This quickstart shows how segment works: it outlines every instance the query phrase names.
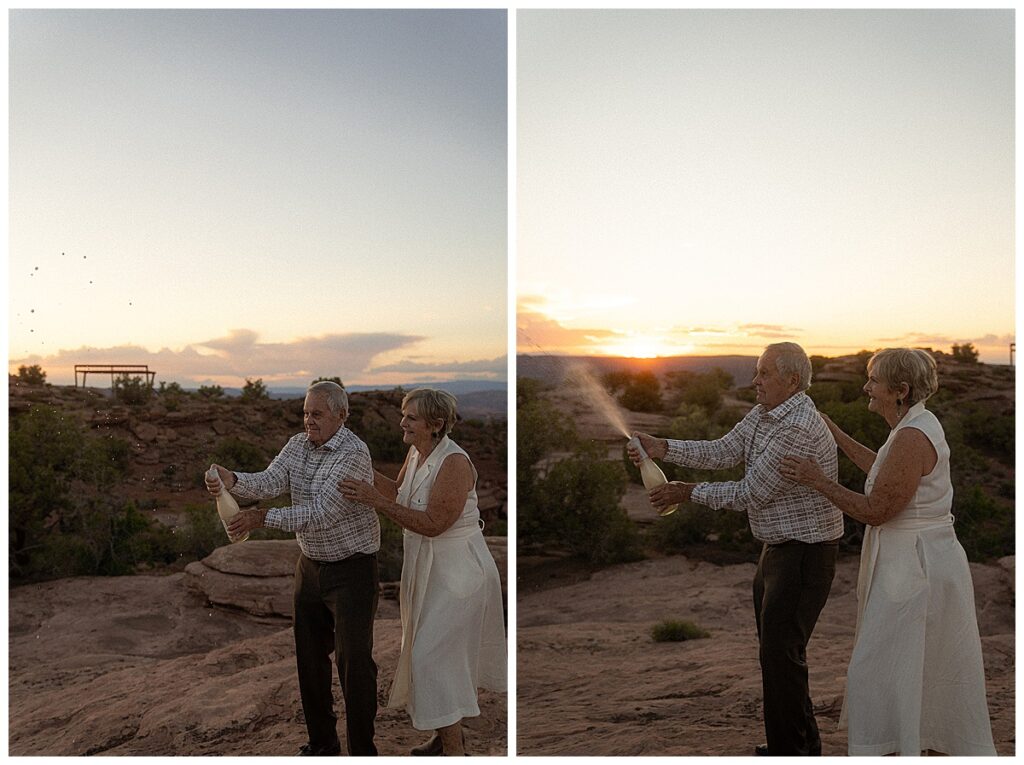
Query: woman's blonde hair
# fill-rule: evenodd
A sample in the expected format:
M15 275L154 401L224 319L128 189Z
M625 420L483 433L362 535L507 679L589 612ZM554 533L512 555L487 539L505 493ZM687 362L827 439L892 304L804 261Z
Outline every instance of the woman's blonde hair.
M415 404L416 412L432 425L438 421L442 422L441 431L434 435L439 437L450 433L457 419L457 401L453 394L443 390L430 388L420 388L407 393L402 402L403 411L409 404Z
M910 386L906 402L911 405L924 401L938 390L937 364L931 354L921 349L907 348L893 348L879 351L872 356L867 365L868 372L875 375L879 381L884 383L892 390L896 390L902 382Z

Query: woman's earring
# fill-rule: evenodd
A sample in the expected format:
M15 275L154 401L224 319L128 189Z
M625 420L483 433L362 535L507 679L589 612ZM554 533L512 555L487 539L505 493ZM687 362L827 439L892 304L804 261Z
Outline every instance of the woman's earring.
M896 402L897 406L897 414L898 418L902 418L903 414L902 408L903 406L903 398L898 398Z

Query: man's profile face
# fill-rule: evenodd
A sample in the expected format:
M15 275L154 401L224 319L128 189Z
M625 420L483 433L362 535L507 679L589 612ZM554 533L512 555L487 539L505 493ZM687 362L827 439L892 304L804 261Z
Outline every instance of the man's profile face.
M771 409L780 404L796 392L797 387L792 375L785 377L778 372L775 353L770 351L761 355L757 363L757 370L753 381L756 392L756 400L767 409Z
M344 423L346 413L333 414L328 406L327 397L319 393L308 393L305 398L303 410L304 427L309 441L316 446L321 446L328 440L335 435Z

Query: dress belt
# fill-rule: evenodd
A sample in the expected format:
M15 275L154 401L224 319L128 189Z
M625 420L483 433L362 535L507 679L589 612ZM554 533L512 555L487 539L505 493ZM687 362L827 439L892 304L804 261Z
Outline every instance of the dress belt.
M944 516L938 517L926 517L894 518L876 528L888 530L919 531L948 527L953 525L954 521L954 517L950 512Z
M453 526L441 534L434 537L428 537L406 529L403 532L405 536L419 536L428 541L439 541L465 539L472 537L477 534L482 533L481 528L478 522L475 519L472 523L464 526Z

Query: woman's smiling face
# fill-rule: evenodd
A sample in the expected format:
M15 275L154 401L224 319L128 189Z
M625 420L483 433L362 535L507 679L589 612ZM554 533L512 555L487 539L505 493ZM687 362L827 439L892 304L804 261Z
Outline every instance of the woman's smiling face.
M403 441L408 444L429 444L433 439L435 434L441 426L441 422L431 423L419 414L418 408L414 402L410 402L402 411L401 427L403 432Z

